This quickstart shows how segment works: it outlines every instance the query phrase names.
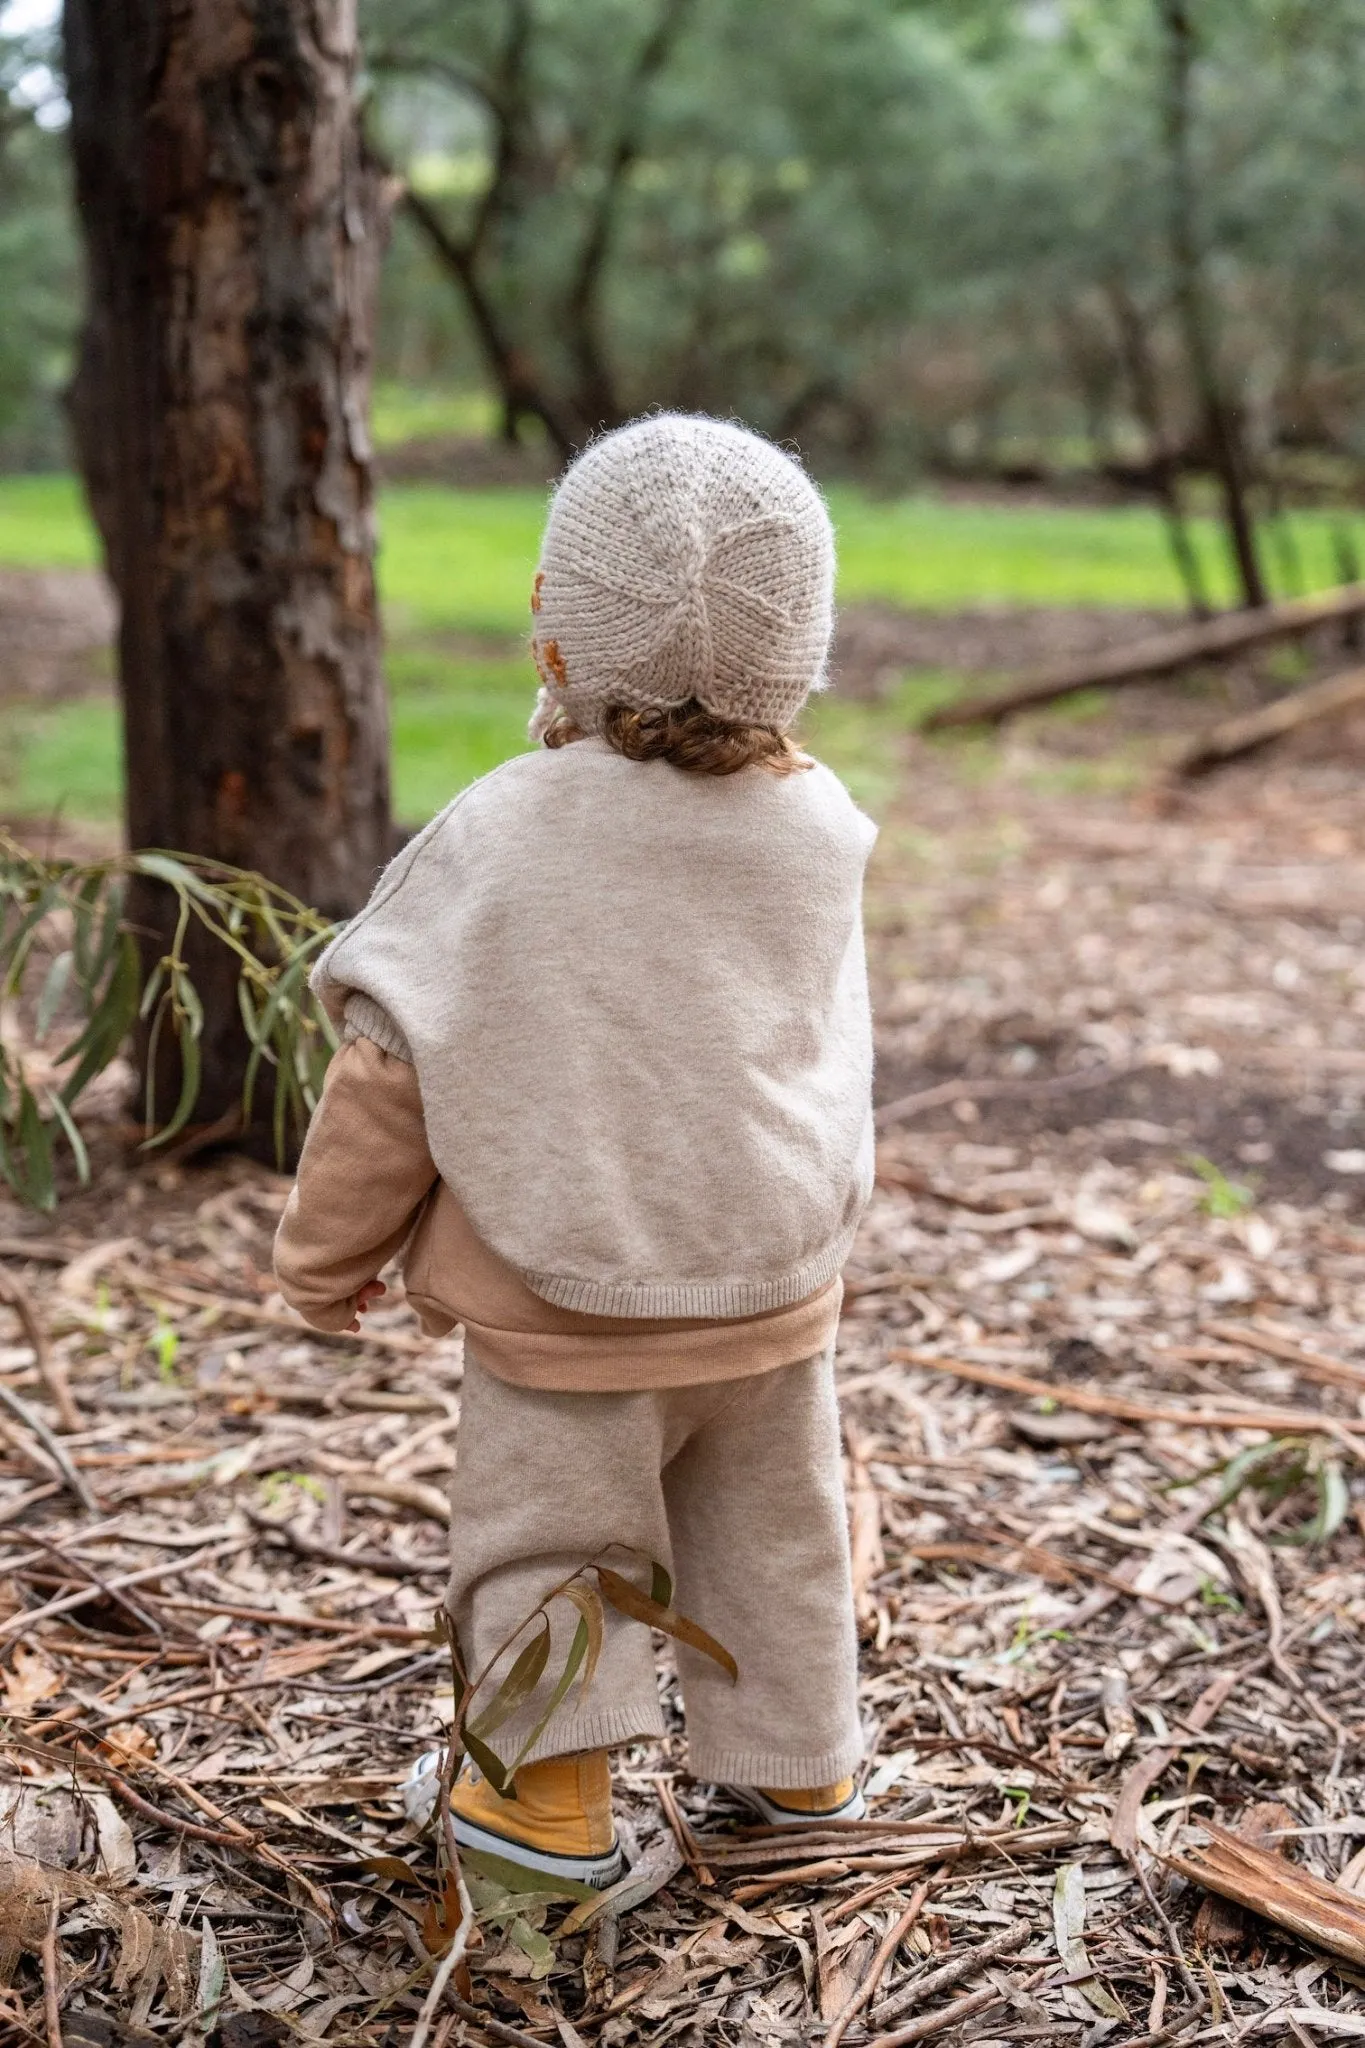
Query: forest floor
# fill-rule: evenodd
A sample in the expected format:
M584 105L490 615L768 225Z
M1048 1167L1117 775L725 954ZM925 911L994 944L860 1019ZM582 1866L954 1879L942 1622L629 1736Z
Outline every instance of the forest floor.
M1028 720L997 743L897 746L868 907L879 1036L880 1182L849 1267L839 1363L863 1652L869 1822L780 1842L748 1827L724 1791L688 1779L680 1733L619 1758L619 1804L633 1871L592 1917L479 1881L480 1938L433 2042L763 2044L839 2038L838 2014L872 1985L841 2038L1114 2045L1365 2036L1365 731L1340 727L1175 794L1150 772L1151 748L1208 715L1197 696L1129 691L1098 718ZM107 2048L166 2042L408 2044L430 1975L432 1846L405 1818L398 1782L451 1714L449 1668L429 1629L444 1577L444 1481L457 1455L461 1344L424 1342L400 1301L382 1306L359 1339L310 1336L273 1293L269 1243L288 1183L253 1164L133 1160L98 1141L96 1182L47 1221L0 1208L0 1388L22 1407L0 1409L0 2039ZM1206 1876L1262 1898L1269 1920L1220 1903L1192 1873Z

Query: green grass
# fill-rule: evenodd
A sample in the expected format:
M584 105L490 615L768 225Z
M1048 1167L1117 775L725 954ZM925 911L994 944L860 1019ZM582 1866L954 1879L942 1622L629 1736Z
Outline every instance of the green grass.
M526 727L534 699L535 681L529 658L523 656L500 661L463 661L421 649L392 648L387 663L392 695L391 722L395 811L404 821L421 821L436 813L456 791L527 746Z
M375 444L380 450L434 437L487 438L496 430L498 410L493 396L477 391L449 391L423 388L387 381L376 385L371 410L371 429Z
M531 665L518 646L529 630L527 600L547 499L539 490L393 485L382 494L380 571L392 699L395 799L399 815L412 823L429 815L463 785L521 748L535 685ZM996 604L1173 607L1182 603L1159 519L1150 509L960 503L925 493L887 502L842 485L829 494L839 540L841 601L875 600L944 610ZM12 815L106 820L118 814L119 778L116 719L107 698L6 712L10 745L0 756L0 808ZM917 675L876 706L825 698L812 707L804 728L811 744L845 774L865 802L880 809L895 786L898 739L930 703L954 693L954 677ZM95 564L99 553L74 480L57 476L0 477L0 567L71 567ZM382 393L375 421L380 438L401 439L418 433L477 431L485 424L469 402L393 390ZM1334 582L1330 514L1296 514L1293 530L1310 584ZM1230 597L1220 536L1210 521L1200 521L1196 532L1213 591Z
M82 567L95 565L99 558L98 544L75 479L61 475L0 476L0 568Z
M116 820L120 809L121 771L117 708L111 696L40 706L0 706L7 744L0 756L0 812L12 816L105 823Z

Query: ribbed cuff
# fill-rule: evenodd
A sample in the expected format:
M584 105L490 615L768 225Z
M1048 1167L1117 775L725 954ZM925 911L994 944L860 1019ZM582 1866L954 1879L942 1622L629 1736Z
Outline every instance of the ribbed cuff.
M406 1039L388 1013L370 997L358 991L352 991L346 998L344 1009L345 1032L346 1038L363 1037L377 1044L380 1048L410 1065L414 1064L413 1055Z
M831 1283L843 1269L857 1231L857 1221L846 1227L834 1242L790 1272L769 1280L720 1279L660 1284L603 1282L522 1269L521 1277L536 1295L555 1306L582 1313L625 1318L734 1319L796 1304Z
M688 1769L691 1776L707 1782L753 1786L776 1790L805 1790L833 1784L853 1774L865 1754L860 1736L839 1747L818 1754L792 1757L759 1751L732 1750L688 1741Z

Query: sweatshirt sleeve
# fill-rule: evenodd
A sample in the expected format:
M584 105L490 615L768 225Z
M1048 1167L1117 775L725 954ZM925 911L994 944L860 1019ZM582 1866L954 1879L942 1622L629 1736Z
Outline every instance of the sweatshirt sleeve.
M283 1298L314 1328L331 1332L344 1330L356 1313L356 1294L402 1246L417 1213L438 1177L428 1146L415 1067L365 1037L344 1043L330 1063L322 1096L307 1133L296 1177L274 1243L274 1269Z

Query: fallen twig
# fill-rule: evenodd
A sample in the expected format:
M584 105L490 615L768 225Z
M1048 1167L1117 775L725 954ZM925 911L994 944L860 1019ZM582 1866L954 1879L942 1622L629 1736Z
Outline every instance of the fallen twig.
M871 2001L900 1944L918 1920L931 1888L927 1882L919 1885L904 1911L888 1930L874 1957L866 1975L833 2021L826 2037L826 2048L837 2048L852 2021Z
M996 1077L958 1078L915 1091L877 1109L873 1119L877 1130L888 1128L924 1111L964 1100L979 1101L1018 1098L1029 1099L1068 1095L1120 1080L1134 1070L1131 1064L1087 1068L1037 1080Z
M247 1519L264 1534L279 1538L285 1546L303 1558L334 1563L397 1578L448 1575L449 1565L443 1560L426 1563L406 1560L392 1553L369 1550L352 1551L302 1535L291 1524L270 1518L250 1508L245 1508Z
M695 1835L682 1812L666 1777L661 1774L654 1778L661 1809L687 1865L700 1885L710 1888L716 1883L713 1874L702 1860Z
M1248 1348L1292 1365L1305 1376L1330 1384L1340 1385L1357 1392L1365 1392L1365 1366L1333 1357L1294 1341L1277 1331L1252 1323L1219 1320L1203 1326L1214 1336L1228 1343Z
M461 1873L457 1866L454 1871L461 1913L461 1918L448 1947L436 1967L430 1987L411 2037L410 2048L424 2048L435 2014L447 1992L451 1977L464 1956L474 1922L473 1907Z
M55 1404L63 1430L74 1433L83 1427L83 1418L74 1401L64 1367L51 1350L31 1296L17 1276L0 1271L0 1299L13 1309L19 1320L22 1330L34 1353L35 1365Z
M65 1613L128 1587L174 1576L180 1576L210 1561L244 1548L250 1539L238 1538L207 1547L176 1563L160 1563L105 1581L104 1586L88 1585L70 1594L55 1599L38 1608L18 1612L0 1622L0 1638L21 1633L38 1622L60 1613Z
M445 2002L459 2018L475 2024L496 2042L507 2044L507 2048L547 2048L543 2037L533 2036L490 2015L487 2011L472 2004L446 1986Z
M430 1347L426 1340L366 1325L358 1332L317 1332L293 1314L267 1309L230 1295L207 1292L121 1270L117 1277L123 1286L155 1307L160 1302L216 1311L227 1320L287 1331L297 1337L311 1337L320 1342L347 1346L368 1345L418 1356L426 1356Z
M1322 1416L1314 1411L1264 1408L1211 1411L1151 1404L1121 1396L1101 1394L1070 1385L1047 1382L996 1367L942 1357L917 1350L898 1348L888 1352L889 1358L1003 1390L1053 1402L1062 1406L1140 1423L1157 1423L1203 1430L1254 1429L1275 1433L1330 1434L1347 1441L1354 1455L1362 1453L1358 1438L1365 1433L1365 1421Z
M0 1400L23 1426L37 1438L66 1485L87 1512L97 1513L100 1505L73 1463L69 1454L45 1423L12 1389L0 1382Z
M183 1819L150 1802L117 1771L79 1741L76 1745L76 1754L81 1765L94 1771L108 1782L128 1806L142 1817L173 1832L218 1846L241 1847L251 1839L247 1832L236 1827L230 1832Z
M447 1496L436 1488L414 1480L390 1479L380 1475L343 1475L342 1482L347 1499L366 1497L408 1508L444 1526L449 1526L451 1509Z
M869 2048L897 2048L958 2026L982 2013L992 2006L1003 2002L1003 1994L993 1987L988 1990L970 1994L936 2013L924 2016L891 2033L879 2035L869 2044Z
M180 1611L201 1612L292 1629L350 1635L356 1632L356 1622L308 1615L290 1614L218 1601L172 1596L164 1604L169 1608ZM365 1622L363 1632L370 1639L400 1642L422 1642L431 1640L431 1631L397 1625ZM131 1582L127 1579L110 1583L125 1584Z
M63 2048L63 2037L60 2020L60 1981L56 1939L60 1907L60 1889L54 1885L50 1903L47 1926L41 1949L44 2014L47 2048Z
M1180 1611L1186 1603L1149 1592L1142 1592L1117 1575L1082 1561L1069 1560L1039 1545L1004 1538L965 1542L942 1542L904 1545L902 1554L925 1561L935 1560L973 1562L995 1571L1029 1571L1055 1583L1073 1585L1078 1577L1093 1580L1133 1599L1146 1600L1172 1611Z
M993 1934L979 1944L935 1970L894 1992L877 2007L871 2016L871 2024L882 2028L911 2010L925 1999L957 1986L989 1962L1024 1945L1031 1931L1027 1922L1013 1923Z

